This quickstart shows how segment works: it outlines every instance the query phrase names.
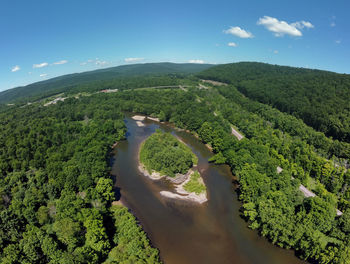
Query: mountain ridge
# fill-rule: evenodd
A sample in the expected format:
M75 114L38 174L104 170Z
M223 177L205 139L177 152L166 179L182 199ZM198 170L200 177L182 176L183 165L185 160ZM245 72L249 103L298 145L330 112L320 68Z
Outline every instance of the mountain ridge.
M17 87L0 92L0 103L10 103L20 99L37 95L41 93L45 93L62 88L75 85L79 85L98 80L110 80L122 77L142 76L153 75L180 74L193 74L199 72L212 66L211 64L176 63L164 62L158 63L148 63L124 65L101 69L77 73L68 74L37 82L24 86Z

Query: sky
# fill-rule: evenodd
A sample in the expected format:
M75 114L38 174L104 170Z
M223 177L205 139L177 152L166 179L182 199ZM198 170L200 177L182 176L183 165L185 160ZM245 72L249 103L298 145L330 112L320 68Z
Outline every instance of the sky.
M0 0L0 91L66 74L134 63L162 62L167 61L171 62L210 63L217 64L244 61L256 61L282 65L326 70L342 73L350 73L350 1L346 0L258 1L208 0L204 1L129 0L44 0Z

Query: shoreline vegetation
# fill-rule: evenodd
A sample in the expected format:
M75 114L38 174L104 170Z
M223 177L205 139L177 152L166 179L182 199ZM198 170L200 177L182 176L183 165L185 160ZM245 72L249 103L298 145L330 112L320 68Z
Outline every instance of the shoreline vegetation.
M158 130L142 143L141 143L138 155L138 166L140 173L154 181L164 178L169 181L174 185L174 191L161 191L160 194L165 197L190 201L202 204L208 200L207 196L206 187L198 171L196 170L197 158L193 153L187 153L187 158L187 160L182 160L186 163L190 157L192 161L187 167L183 167L184 163L176 165L181 166L181 170L172 166L168 168L162 168L161 173L153 168L155 167L159 168L158 164L150 164L154 166L146 166L144 162L152 163L152 161L148 160L144 152L148 150L154 147L157 151L158 156L164 150L170 154L167 158L178 160L178 155L186 156L185 149L190 152L190 149L180 140L168 133L165 133ZM180 149L185 152L177 153ZM154 146L157 142L158 140L159 146ZM172 153L176 156L171 157ZM175 147L175 155L174 152L174 148L171 147ZM192 155L188 158L188 154ZM177 170L177 174L173 172ZM167 173L164 172L165 169ZM153 154L149 153L153 156Z

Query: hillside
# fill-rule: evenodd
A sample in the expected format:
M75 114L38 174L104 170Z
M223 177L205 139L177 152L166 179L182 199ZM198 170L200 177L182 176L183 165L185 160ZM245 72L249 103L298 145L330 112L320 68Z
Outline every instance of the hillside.
M183 64L169 63L165 63L151 63L127 65L119 66L110 68L91 71L80 73L69 74L43 81L34 83L26 86L14 88L6 91L0 92L0 104L3 104L20 100L30 97L41 95L49 96L55 93L64 92L72 89L78 88L77 86L96 81L100 82L103 81L109 81L117 79L130 77L156 75L179 74L190 74L197 73L212 66L208 64L193 64L187 63Z
M293 115L301 119L307 124L319 131L323 132L327 135L342 141L350 142L350 75L317 70L289 67L251 62L236 63L216 66L206 70L197 75L201 78L214 80L229 83L233 85L247 97L272 106L282 111Z

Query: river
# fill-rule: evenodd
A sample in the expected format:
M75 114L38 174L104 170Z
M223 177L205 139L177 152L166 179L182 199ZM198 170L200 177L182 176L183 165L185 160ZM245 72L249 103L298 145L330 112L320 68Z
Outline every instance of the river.
M237 198L232 181L233 177L228 166L208 163L208 158L213 155L203 144L192 135L183 131L178 131L170 126L147 120L144 127L138 127L135 121L127 117L125 120L127 128L127 140L120 142L113 152L112 174L116 180L116 189L120 191L122 203L127 206L137 218L150 239L153 245L159 249L162 261L167 264L192 264L261 263L275 264L305 263L294 256L294 252L276 247L260 236L255 231L248 229L247 224L240 216L240 203ZM140 143L153 133L157 128L173 133L186 143L198 157L198 168L207 187L209 201L201 205L185 201L174 200L160 196L159 191L164 190L171 190L172 186L164 180L154 182L140 173L137 166L138 154Z

